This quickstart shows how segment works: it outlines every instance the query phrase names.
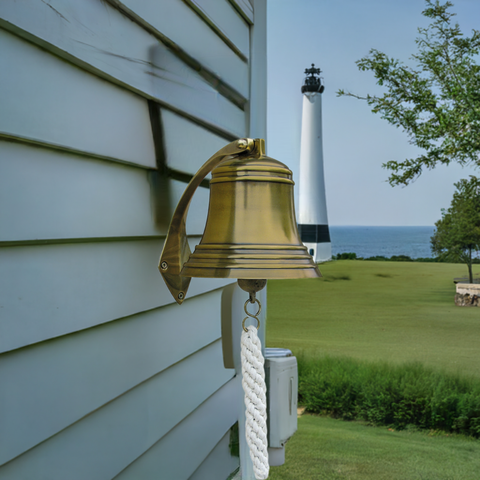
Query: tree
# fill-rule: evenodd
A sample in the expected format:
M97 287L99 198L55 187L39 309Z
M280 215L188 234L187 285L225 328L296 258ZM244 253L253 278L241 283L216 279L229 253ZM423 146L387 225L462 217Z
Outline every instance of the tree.
M442 210L442 218L435 223L436 230L431 238L431 244L432 252L443 260L458 261L467 264L469 275L469 282L473 283L472 265L473 261L473 254L480 249L480 179L470 175L470 180L462 180L455 184L456 189L450 207L448 211Z
M470 37L464 37L458 24L452 24L452 18L456 15L448 10L454 5L448 1L444 4L426 0L426 9L421 13L432 21L428 28L418 28L419 36L416 40L418 52L410 57L416 64L413 69L375 49L370 50L368 55L356 62L360 71L372 71L379 85L387 89L383 96L359 96L339 89L338 96L349 96L366 101L374 113L379 113L383 119L407 133L410 143L420 148L422 152L417 157L398 162L393 160L384 163L383 167L391 171L389 182L392 186L400 184L407 185L421 174L423 169L433 169L436 165L457 162L462 165L480 165L480 67L476 62L480 47L480 32L474 29Z

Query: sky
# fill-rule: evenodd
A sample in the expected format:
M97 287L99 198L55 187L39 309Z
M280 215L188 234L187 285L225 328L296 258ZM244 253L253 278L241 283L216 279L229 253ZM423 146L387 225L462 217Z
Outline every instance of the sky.
M298 188L302 100L301 87L305 78L304 71L313 63L321 69L325 90L322 95L323 107L323 144L327 205L329 225L412 225L433 225L441 216L441 209L449 207L455 188L453 184L471 174L480 174L470 167L463 168L453 164L425 171L412 185L391 187L387 182L389 171L381 167L386 161L413 158L418 150L409 144L407 135L373 113L365 102L349 97L337 97L336 92L342 89L361 95L383 93L371 72L360 72L354 63L374 48L413 66L410 56L417 51L415 41L418 36L418 27L426 27L430 21L421 14L425 7L425 0L269 0L267 16L267 154L288 165ZM451 11L457 14L455 18L464 34L470 35L473 28L480 29L480 0L456 0Z

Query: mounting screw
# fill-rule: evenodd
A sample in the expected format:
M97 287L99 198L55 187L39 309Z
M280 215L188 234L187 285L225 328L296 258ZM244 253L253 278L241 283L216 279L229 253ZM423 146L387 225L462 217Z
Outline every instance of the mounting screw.
M247 149L248 145L248 143L246 139L240 139L237 144L237 147L241 149Z
M179 292L178 295L178 299L180 300L182 300L186 297L185 296L184 292Z
M168 268L168 263L166 261L162 261L160 266L162 270L167 270Z

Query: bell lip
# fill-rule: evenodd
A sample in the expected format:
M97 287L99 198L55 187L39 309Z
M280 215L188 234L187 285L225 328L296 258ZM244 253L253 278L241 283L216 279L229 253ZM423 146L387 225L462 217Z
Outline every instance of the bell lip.
M253 268L249 267L243 268L226 268L204 267L196 267L184 266L180 274L185 277L206 278L224 278L247 279L291 279L314 278L320 278L322 275L317 267L308 265L303 268L296 266L289 268Z
M258 278L272 279L291 278L317 278L321 276L318 266L314 261L303 244L209 244L200 243L183 266L180 275L188 277L253 279Z
M312 257L306 253L307 249L302 243L294 244L296 243L284 244L258 244L260 243L252 244L246 243L242 244L222 243L201 243L197 245L196 244L194 256L198 250L211 250L217 252L220 250L228 251L241 250L249 250L272 251L298 251L303 252L313 261Z

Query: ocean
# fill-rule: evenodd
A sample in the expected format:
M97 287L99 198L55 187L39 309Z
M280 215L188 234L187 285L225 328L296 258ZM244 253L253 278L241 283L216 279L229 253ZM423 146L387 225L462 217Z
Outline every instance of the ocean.
M388 257L395 255L406 255L412 258L428 257L432 257L430 246L430 238L434 232L434 226L397 226L393 227L383 226L329 226L332 248L332 255L347 252L354 252L359 257L383 256Z

